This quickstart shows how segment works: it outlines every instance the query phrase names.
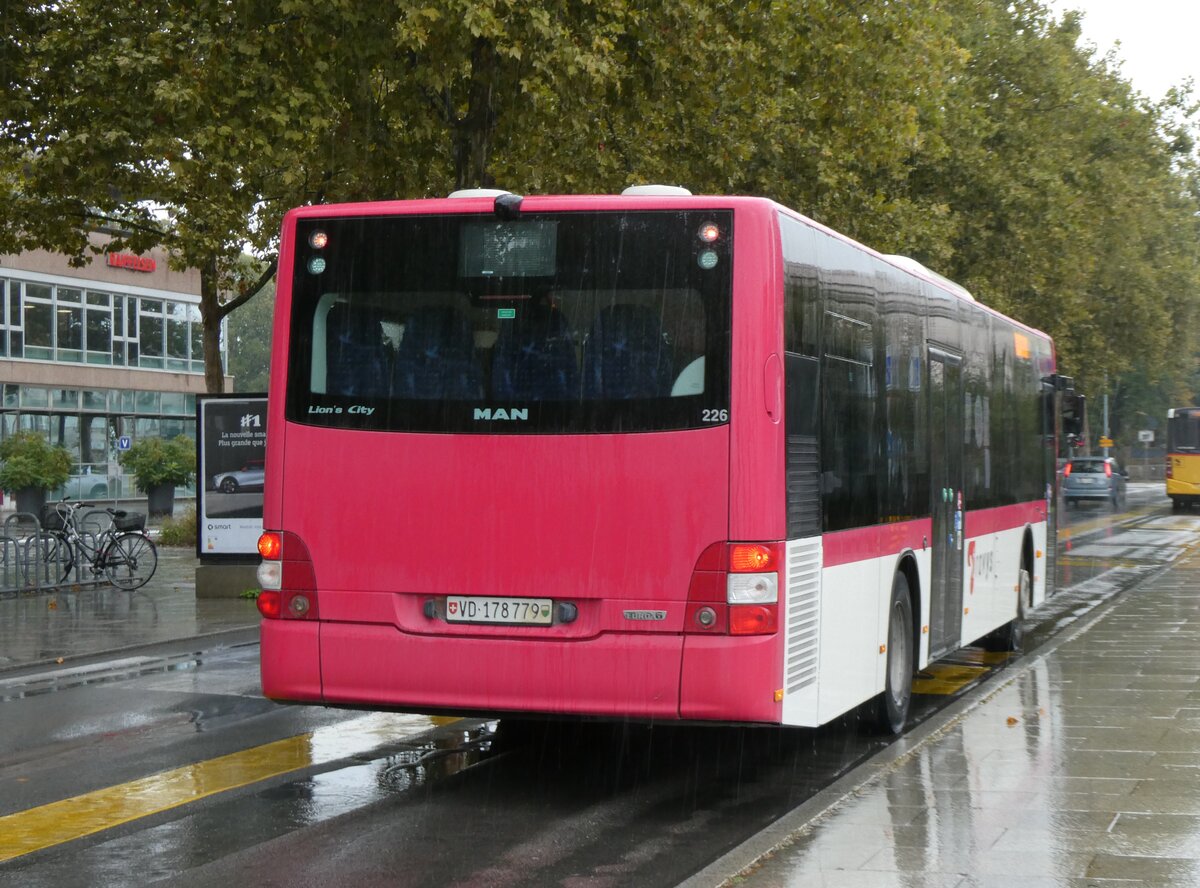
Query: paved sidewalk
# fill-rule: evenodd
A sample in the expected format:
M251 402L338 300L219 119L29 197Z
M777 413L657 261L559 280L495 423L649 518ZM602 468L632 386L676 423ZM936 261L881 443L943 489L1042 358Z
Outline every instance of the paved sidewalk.
M1200 553L1195 551L1084 620L1078 628L1035 653L997 687L952 706L685 885L731 885L770 888L817 886L824 888L1051 888L1167 888L1200 886Z
M242 599L197 600L195 593L195 572L198 561L192 549L159 547L159 567L149 584L131 593L108 586L72 591L10 594L0 595L0 671L70 660L166 642L241 630L247 637L256 633L259 618L254 601Z

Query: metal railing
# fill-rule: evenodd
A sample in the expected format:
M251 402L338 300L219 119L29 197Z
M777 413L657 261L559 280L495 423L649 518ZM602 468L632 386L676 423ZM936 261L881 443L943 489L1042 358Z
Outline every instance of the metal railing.
M84 559L78 558L64 538L45 529L36 515L17 512L9 514L0 526L0 595L49 591L107 582L91 573ZM99 521L88 515L83 518L84 527L89 527Z

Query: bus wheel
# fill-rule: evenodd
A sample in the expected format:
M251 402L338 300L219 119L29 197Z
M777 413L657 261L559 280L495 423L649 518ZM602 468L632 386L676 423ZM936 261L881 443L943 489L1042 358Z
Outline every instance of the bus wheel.
M914 641L912 606L907 579L903 573L898 572L894 578L889 612L885 690L873 703L872 721L881 733L900 734L906 723L912 695L912 683L916 660Z
M1032 578L1028 563L1023 560L1019 574L1018 585L1017 612L1014 619L983 639L983 645L986 650L1011 652L1021 650L1024 638L1024 622L1031 604Z

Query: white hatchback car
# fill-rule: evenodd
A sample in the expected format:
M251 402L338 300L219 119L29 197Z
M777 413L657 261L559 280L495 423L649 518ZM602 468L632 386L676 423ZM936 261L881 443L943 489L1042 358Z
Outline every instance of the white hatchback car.
M265 471L263 461L251 461L240 469L235 471L219 473L212 477L212 488L225 493L234 493L246 490L262 490L264 485Z

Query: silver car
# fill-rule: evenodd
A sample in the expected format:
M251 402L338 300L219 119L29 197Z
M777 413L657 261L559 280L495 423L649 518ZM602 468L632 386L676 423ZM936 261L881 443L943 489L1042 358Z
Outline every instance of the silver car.
M1124 507L1126 498L1127 472L1121 469L1114 458L1094 457L1076 457L1069 460L1063 468L1063 494L1068 509L1084 501L1106 503L1114 510Z
M95 500L107 499L110 495L109 481L104 475L84 474L80 475L72 475L65 484L52 493L52 499Z
M234 493L244 490L262 490L265 476L264 465L263 461L252 461L235 471L218 473L212 477L212 487L224 493Z

